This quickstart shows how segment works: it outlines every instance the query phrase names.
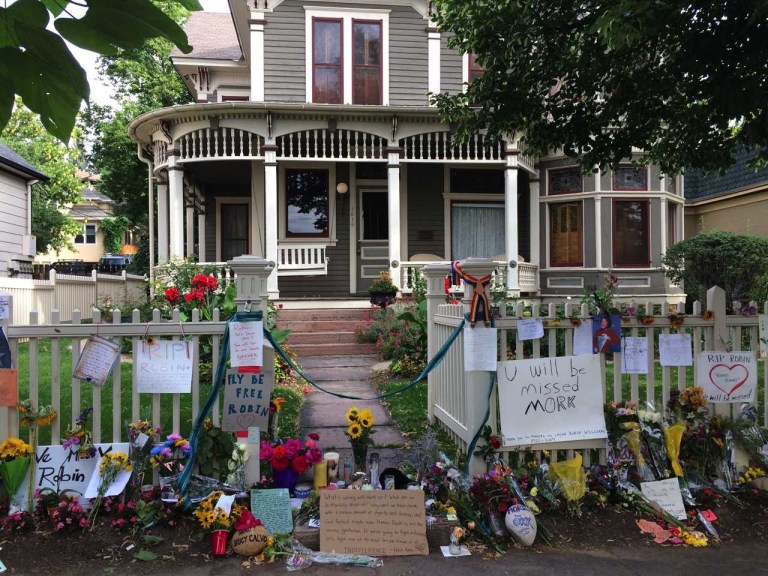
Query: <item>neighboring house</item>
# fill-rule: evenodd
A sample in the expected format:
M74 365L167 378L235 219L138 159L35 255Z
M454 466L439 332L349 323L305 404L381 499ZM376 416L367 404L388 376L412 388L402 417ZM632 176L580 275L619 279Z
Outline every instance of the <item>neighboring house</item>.
M389 271L396 285L405 287L408 269L428 261L446 261L474 256L499 260L510 291L556 299L580 295L591 286L600 285L607 270L613 269L622 279L621 288L642 300L679 301L680 289L670 285L658 268L666 245L683 237L683 203L681 177L662 175L656 167L636 168L628 162L610 173L583 177L572 161L557 153L538 159L525 153L514 138L492 141L480 134L460 145L429 101L428 92L458 92L478 70L470 58L447 48L447 37L432 26L429 1L258 0L254 2L229 1L232 14L193 13L186 27L193 53L172 52L172 60L197 103L152 111L137 118L128 128L155 178L157 199L157 249L160 262L196 254L202 262L221 262L246 253L277 261L278 273L269 279L271 297L342 297L363 293L381 271Z
M32 234L32 185L41 181L47 181L48 177L5 144L0 141L0 276L29 276L32 271L31 265L36 252L35 238Z
M756 171L747 165L755 154L745 151L738 153L735 164L721 176L704 174L697 171L691 171L685 174L685 236L690 237L706 232L715 231L726 231L768 238L768 167Z

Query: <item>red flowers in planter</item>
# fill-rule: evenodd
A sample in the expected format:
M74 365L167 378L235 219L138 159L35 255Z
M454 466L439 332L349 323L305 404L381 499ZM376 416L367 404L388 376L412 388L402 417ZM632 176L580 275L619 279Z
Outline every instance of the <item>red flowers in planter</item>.
M174 306L179 302L180 297L180 293L177 287L173 286L165 290L165 295L171 305Z

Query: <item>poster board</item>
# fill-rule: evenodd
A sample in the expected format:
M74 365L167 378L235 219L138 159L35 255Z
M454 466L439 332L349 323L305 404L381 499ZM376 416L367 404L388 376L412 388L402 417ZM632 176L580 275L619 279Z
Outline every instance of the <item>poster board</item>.
M103 386L109 375L120 354L120 345L114 342L91 334L86 341L74 372L73 376L97 386Z
M495 371L498 359L497 346L497 329L493 328L477 325L473 328L466 326L463 333L464 337L464 361L465 371Z
M697 358L696 382L698 386L702 386L705 395L709 402L722 403L733 403L750 402L755 399L757 384L757 364L754 352L749 351L727 352L716 352L702 351Z
M408 490L321 490L320 495L320 551L329 552L383 556L427 555L429 551L426 536L426 523L423 492Z
M282 533L291 533L293 530L293 523L290 498L288 490L284 488L277 489L251 490L251 512L255 518L261 520L265 528L269 534Z
M583 355L500 362L498 368L498 384L501 419L501 428L504 446L510 447L607 438L603 406L603 392L601 382L600 357L596 355Z
M191 393L193 362L193 349L189 342L182 340L160 340L156 339L151 342L143 341L135 348L134 358L137 387L137 393Z
M262 366L263 362L263 321L252 321L250 322L231 322L229 335L230 357L230 364L232 368L243 366Z
M229 432L234 432L247 430L252 427L258 427L264 430L268 429L270 399L274 384L274 378L272 373L264 373L260 370L248 371L236 368L227 370L225 374L224 395L222 423L222 430Z
M15 408L18 404L18 376L17 369L2 368L0 371L0 406L11 407Z
M517 334L517 338L520 340L530 340L543 338L544 334L543 323L541 318L526 318L524 319L518 319L516 324Z

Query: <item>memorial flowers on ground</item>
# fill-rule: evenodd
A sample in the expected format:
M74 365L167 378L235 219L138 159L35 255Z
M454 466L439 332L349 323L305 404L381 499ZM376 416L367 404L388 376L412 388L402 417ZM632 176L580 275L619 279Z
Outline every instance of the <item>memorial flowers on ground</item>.
M65 449L71 449L77 451L79 458L90 458L96 455L96 449L93 444L91 432L88 429L88 420L93 410L91 406L82 411L75 421L74 425L68 427L65 433L65 438L62 444Z
M0 477L6 487L11 503L13 503L14 497L19 489L30 466L31 459L33 452L33 447L20 439L11 437L5 440L0 446Z
M366 471L367 450L369 446L373 444L372 435L376 432L373 430L374 420L372 412L368 409L361 410L353 406L347 412L345 416L348 425L345 434L349 439L352 449L355 468L356 471Z
M117 479L122 472L131 472L132 466L126 453L118 451L105 454L100 461L98 472L100 477L96 498L92 502L92 508L88 518L88 522L93 530L96 515L110 487Z

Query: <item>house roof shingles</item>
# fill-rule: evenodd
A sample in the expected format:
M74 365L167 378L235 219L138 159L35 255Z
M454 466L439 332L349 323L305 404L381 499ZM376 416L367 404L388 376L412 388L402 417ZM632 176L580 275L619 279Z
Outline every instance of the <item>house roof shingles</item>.
M29 176L33 179L37 179L47 181L49 178L38 169L4 143L0 142L0 164L21 172Z
M231 15L230 13L193 12L184 28L189 42L193 49L189 54L182 53L178 48L174 47L171 53L171 58L188 58L237 61L242 60L242 54Z
M737 154L736 161L722 176L714 175L709 175L697 170L691 170L685 174L685 196L687 200L699 200L704 198L720 196L728 193L762 184L768 184L768 167L756 171L747 165L757 152L744 150Z

